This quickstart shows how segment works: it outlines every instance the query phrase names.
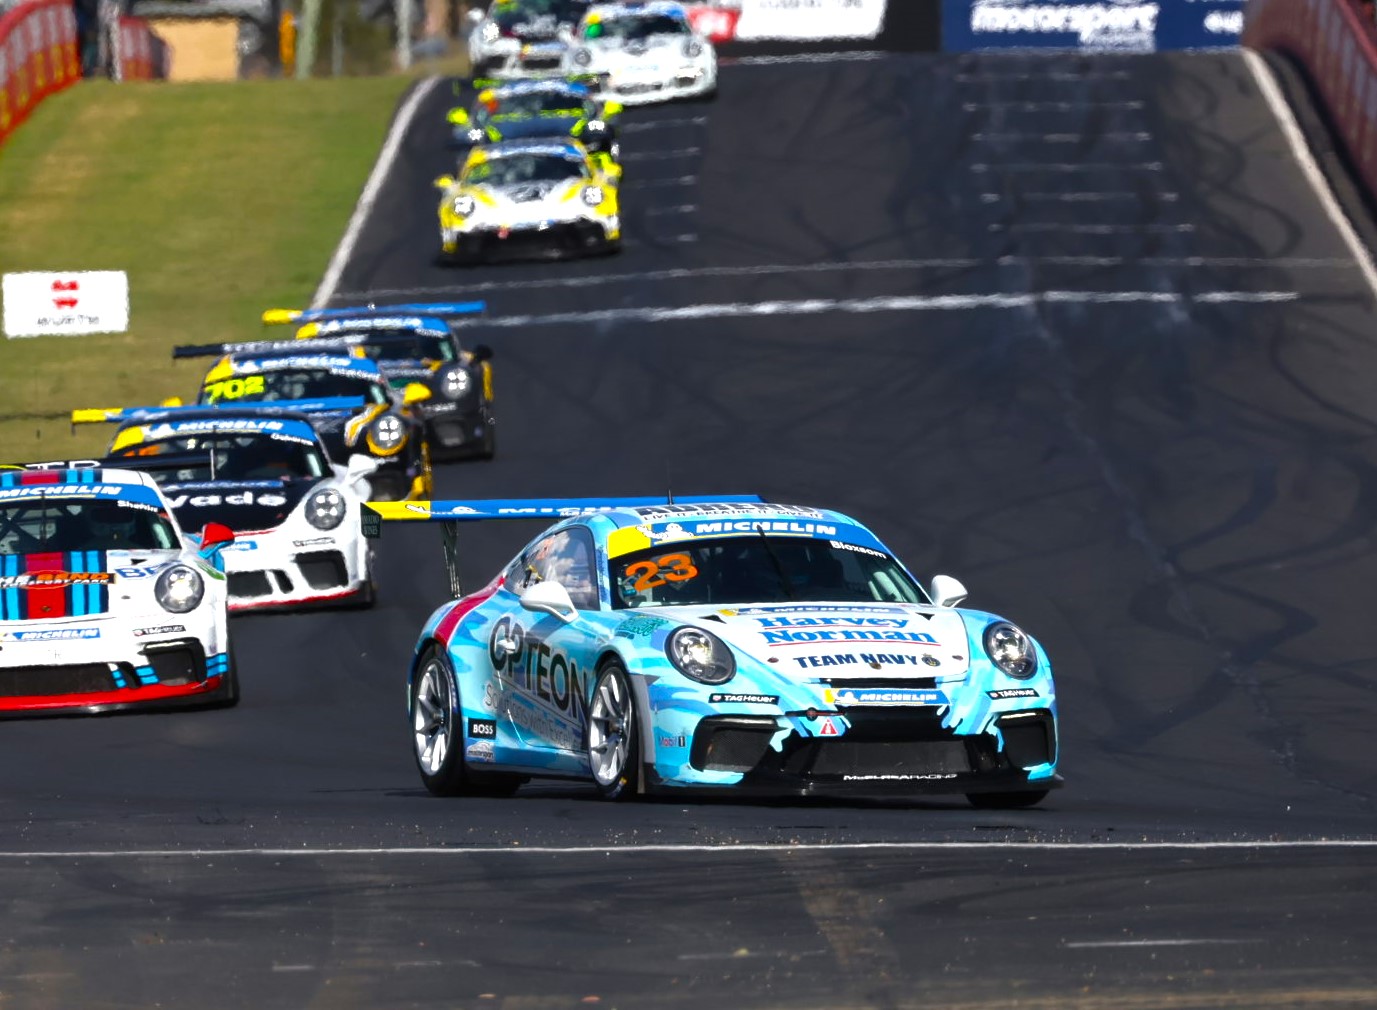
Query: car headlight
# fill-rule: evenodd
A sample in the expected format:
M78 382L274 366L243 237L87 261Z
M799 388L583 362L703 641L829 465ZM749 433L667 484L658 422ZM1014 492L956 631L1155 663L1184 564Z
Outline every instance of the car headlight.
M171 613L184 614L194 610L201 602L204 592L204 582L200 574L186 565L177 564L170 567L162 572L155 583L155 597L163 609Z
M684 45L684 56L691 58L697 58L703 53L703 47L701 43L695 40L691 40Z
M313 492L307 501L305 509L305 517L312 526L323 531L332 530L340 525L345 515L345 503L343 497L335 489L325 488Z
M721 684L730 680L736 672L734 657L731 652L718 638L703 630L692 627L681 627L670 635L666 643L666 653L672 665L680 672L691 679L706 684Z
M595 207L602 203L604 198L604 194L602 188L596 185L592 185L585 188L582 193L582 198L584 203L591 207Z
M573 53L573 60L577 65L585 67L590 66L592 59L592 55L589 50L580 48Z
M500 38L500 31L499 27L495 22L489 21L484 24L481 30L481 37L484 42L490 44L494 43Z
M1032 643L1028 636L1014 625L1003 621L993 623L986 628L983 637L984 649L993 663L1009 676L1026 680L1036 671L1037 661Z
M446 372L442 379L441 390L444 396L450 400L457 400L469 391L472 386L472 379L467 370L456 367Z
M466 194L462 194L454 198L452 205L452 211L456 217L466 217L472 214L476 208L476 202L472 196Z
M395 451L402 445L406 437L405 428L402 421L397 415L390 413L385 413L374 422L369 431L368 439L375 451L386 453Z

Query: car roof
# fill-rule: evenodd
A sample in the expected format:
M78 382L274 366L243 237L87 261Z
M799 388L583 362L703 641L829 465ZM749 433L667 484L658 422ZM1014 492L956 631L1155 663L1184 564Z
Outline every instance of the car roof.
M484 89L480 94L491 94L499 99L506 96L546 92L554 92L577 95L581 97L588 97L593 93L587 85L571 81L556 79L508 81Z
M595 16L599 18L631 14L664 14L681 18L687 18L685 10L681 3L670 0L646 0L646 2L598 3L591 6L585 16L591 19Z
M160 505L164 503L156 482L150 475L139 471L107 467L48 469L0 469L0 502L49 496L72 497L90 497L94 499L127 499L147 502L151 500Z

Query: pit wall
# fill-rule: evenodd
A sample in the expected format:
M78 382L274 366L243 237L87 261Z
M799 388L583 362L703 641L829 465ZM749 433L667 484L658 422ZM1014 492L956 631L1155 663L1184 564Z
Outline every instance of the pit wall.
M1366 9L1356 0L1250 0L1245 12L1244 44L1259 50L1281 53L1297 64L1309 80L1357 178L1370 198L1377 197L1377 32L1371 8Z

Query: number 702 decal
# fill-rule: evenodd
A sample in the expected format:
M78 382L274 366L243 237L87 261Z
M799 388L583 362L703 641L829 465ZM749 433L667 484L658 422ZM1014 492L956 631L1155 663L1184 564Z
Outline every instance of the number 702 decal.
M265 381L262 375L241 376L207 383L203 388L206 400L213 403L222 399L231 400L250 396L261 395L265 390Z

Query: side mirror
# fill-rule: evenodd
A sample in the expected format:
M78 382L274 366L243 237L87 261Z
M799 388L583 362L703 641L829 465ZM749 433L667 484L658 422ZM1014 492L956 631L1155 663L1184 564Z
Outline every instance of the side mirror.
M577 617L577 611L565 587L557 582L543 581L526 588L519 599L524 610L549 614L566 623L572 623Z
M968 594L966 589L962 583L953 577L938 574L931 580L930 595L934 604L939 607L954 607L964 600Z
M607 119L617 115L624 111L624 105L616 101L608 101L604 103L602 114L602 118Z
M166 407L180 407L184 405L183 400L179 397L171 397L161 401L161 406Z
M469 121L469 116L466 110L462 108L455 108L450 110L447 117L449 123L456 125L466 125Z
M224 548L235 540L235 534L228 526L217 522L207 522L202 529L199 555L208 560L215 560L218 568L218 556Z
M484 20L484 13L481 7L475 7L467 10L465 17L471 25L476 26Z
M491 347L485 344L477 344L468 351L473 361L480 362L490 360L493 356L493 351Z
M436 189L447 190L455 184L455 180L453 176L449 175L441 175L434 180L433 184Z
M429 399L433 396L431 392L424 384L412 382L406 385L403 389L403 405L409 405Z

